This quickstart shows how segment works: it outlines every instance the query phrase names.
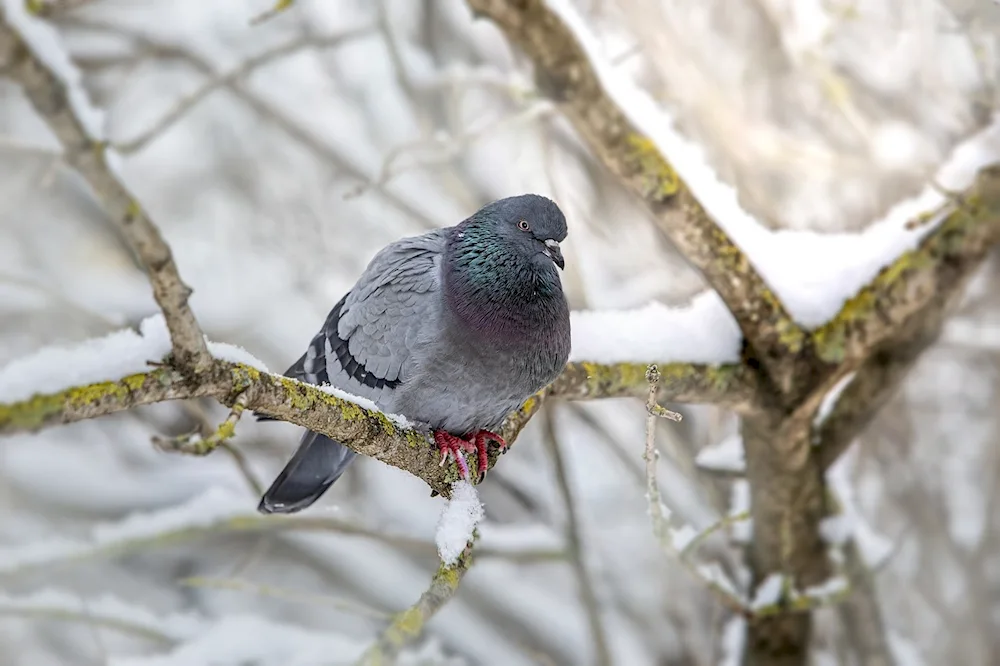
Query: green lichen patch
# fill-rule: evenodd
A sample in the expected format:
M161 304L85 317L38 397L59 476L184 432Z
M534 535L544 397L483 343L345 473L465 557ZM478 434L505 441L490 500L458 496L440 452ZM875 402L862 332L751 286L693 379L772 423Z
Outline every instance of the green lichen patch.
M658 148L652 140L639 134L631 133L625 137L627 151L626 158L630 167L635 173L639 183L640 192L644 198L660 203L667 201L679 192L681 185L679 176L669 163L665 160Z

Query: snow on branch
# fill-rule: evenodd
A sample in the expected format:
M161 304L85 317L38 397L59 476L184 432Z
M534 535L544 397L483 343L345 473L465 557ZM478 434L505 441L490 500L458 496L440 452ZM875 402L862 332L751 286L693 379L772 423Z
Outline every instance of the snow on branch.
M559 108L606 167L648 207L659 227L701 272L727 305L756 354L780 387L788 389L795 369L790 362L802 349L806 336L729 235L713 220L662 153L652 135L655 123L642 121L655 112L654 102L639 90L622 89L626 84L606 66L591 32L569 2L547 0L467 0L475 14L488 17L533 61L540 90L559 104Z
M13 26L5 10L0 6L0 72L20 85L34 109L46 123L63 147L63 159L84 178L138 258L149 276L155 299L165 316L172 343L172 354L176 367L189 373L207 368L212 362L204 337L188 303L191 290L181 279L170 249L152 220L115 172L106 142L94 137L84 122L85 117L79 106L85 104L85 95L67 85L68 73L58 73Z
M846 302L834 318L813 332L812 339L816 354L821 361L833 364L857 362L890 336L899 332L908 319L928 306L940 308L964 286L966 280L980 264L988 251L1000 238L1000 167L983 168L970 189L957 196L958 205L917 247L897 258Z
M122 331L66 348L44 349L0 369L0 436L93 418L163 401L206 397L308 428L339 440L357 452L386 462L421 478L435 491L448 496L457 472L452 467L441 467L426 431L398 416L382 414L371 402L330 387L314 386L268 372L244 350L219 343L205 343L215 357L207 368L192 378L160 360L170 349L166 328L160 316L144 320L138 332ZM571 363L558 379L509 417L501 433L511 443L546 398L579 400L630 396L641 397L645 391L645 365L628 363L606 365L588 362ZM702 365L675 363L660 365L664 378L661 397L669 401L727 404L735 407L752 405L755 392L751 375L742 365ZM489 465L497 461L494 448Z

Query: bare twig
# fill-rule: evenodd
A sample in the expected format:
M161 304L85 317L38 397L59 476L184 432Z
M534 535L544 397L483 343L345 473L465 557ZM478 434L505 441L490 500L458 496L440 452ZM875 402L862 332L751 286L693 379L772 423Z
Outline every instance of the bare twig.
M130 154L143 149L146 145L172 126L202 101L218 90L232 85L245 79L256 70L281 58L311 48L329 48L344 44L371 33L371 28L366 27L326 36L303 36L249 58L237 67L208 81L193 92L180 100L168 111L143 132L127 141L115 143L114 148L123 154Z
M277 2L270 8L251 18L250 21L251 25L258 25L269 20L291 8L294 4L295 0L277 0Z
M40 603L30 599L23 601L15 598L4 600L0 607L0 616L81 623L109 629L157 643L163 646L172 646L178 642L176 638L158 630L154 627L140 621L132 622L118 614L103 613L86 607L75 608L57 603Z
M243 392L235 400L228 416L210 436L205 437L199 432L169 438L154 436L153 441L161 450L170 451L202 456L209 454L217 448L227 443L235 434L235 426L245 410L250 398L249 392Z
M647 404L646 408L648 413L646 414L660 418L664 418L676 422L680 422L683 418L682 414L672 411L654 403L651 405Z
M374 645L369 648L356 663L360 666L382 666L393 663L401 650L422 635L428 622L455 594L462 579L472 563L472 542L470 542L455 564L449 568L442 564L438 569L429 587L415 604L408 609L396 615L389 625L379 636Z
M734 611L744 615L748 613L745 602L723 576L717 568L703 565L699 566L686 557L679 557L687 544L677 547L674 542L677 532L670 527L671 512L662 502L657 476L657 467L659 455L656 445L655 429L658 417L654 414L661 375L656 365L649 365L645 374L647 385L647 397L646 401L647 413L644 454L647 503L654 535L662 551L669 556L677 558L691 574L713 592L725 606ZM695 532L693 539L698 538Z
M654 535L661 544L670 543L668 517L660 495L656 469L659 456L655 442L655 435L656 417L653 412L660 380L660 373L655 365L650 365L647 370L646 377L648 383L646 431L644 455L646 474L646 489L650 515L652 520Z
M322 595L318 595L286 588L261 584L238 578L220 578L190 577L179 580L180 584L190 587L229 590L246 592L264 596L330 607L344 612L378 620L384 620L388 618L388 614L370 607L359 602Z
M76 10L86 5L91 4L94 0L25 0L25 6L28 12L39 17L50 18L69 12Z
M557 483L566 512L565 534L572 566L578 582L580 596L586 613L595 655L595 662L601 666L609 666L612 662L605 631L601 617L600 606L585 560L576 504L556 435L554 420L554 410L550 407L546 410L545 427L545 441L554 465Z
M0 9L0 72L20 84L33 107L57 137L64 149L64 158L87 182L140 260L149 276L155 299L165 316L173 347L173 362L185 372L196 373L204 370L212 363L204 337L188 303L191 289L181 280L170 249L157 228L138 202L117 176L108 162L106 145L90 136L70 102L70 92L67 86L6 21L5 13Z
M278 105L253 91L237 80L226 87L263 120L272 123L294 141L339 172L359 181L369 181L369 176L353 156L344 153L324 138L286 115ZM185 62L202 75L212 79L220 75L213 65L199 54L174 44L158 41L150 36L126 27L95 20L82 20L74 18L69 24L83 28L103 31L130 39L139 47L164 57L176 58ZM428 229L437 228L440 224L426 215L412 203L387 188L377 188L379 193L390 205Z
M474 143L485 136L492 135L508 127L531 123L551 113L553 109L549 102L537 102L518 112L483 127L465 132L456 136L437 136L427 139L403 144L390 150L383 159L379 174L373 179L359 185L344 196L348 199L359 196L369 189L384 187L394 178L408 171L446 163L458 157ZM411 161L401 164L402 157L414 155ZM426 150L429 154L423 158L415 155Z

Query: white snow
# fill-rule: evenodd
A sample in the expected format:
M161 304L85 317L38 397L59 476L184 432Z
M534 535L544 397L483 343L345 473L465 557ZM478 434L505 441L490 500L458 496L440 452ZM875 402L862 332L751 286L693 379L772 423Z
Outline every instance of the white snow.
M381 411L372 400L352 394L327 384L316 387L324 392L337 398L354 403L363 408L370 411L377 412ZM404 429L412 428L416 426L404 416L397 414L382 412L385 416L397 426Z
M84 341L70 346L44 348L33 354L17 359L0 369L0 402L13 402L25 399L38 392L53 393L70 387L120 379L126 376L151 370L147 361L159 361L170 352L170 340L161 315L143 320L139 332L128 329L113 332L103 337Z
M669 531L673 548L679 553L684 551L698 536L699 532L690 525L686 524L678 528L671 528Z
M743 662L746 639L746 619L739 616L734 616L726 622L722 630L721 651L719 666L740 666Z
M451 496L441 513L436 532L436 541L439 557L447 567L455 564L468 543L473 537L474 530L484 516L484 510L475 487L467 481L459 480L453 484Z
M723 438L719 443L707 445L698 451L695 461L697 466L707 470L723 472L741 473L745 471L746 465L744 449L742 439L739 433Z
M858 504L857 495L850 474L853 458L850 451L831 466L827 473L827 481L840 503L842 512L837 517L846 523L854 540L863 561L869 568L878 568L895 549L892 540L874 530L862 514ZM838 536L833 528L826 528L831 531L830 536Z
M737 590L736 586L726 573L718 562L697 564L696 569L699 575L704 580L715 585L734 598L742 600L742 596Z
M625 311L574 311L571 316L572 336L571 360L604 363L627 362L664 362L721 363L738 361L741 335L734 318L714 290L696 295L688 306L672 307L653 302L640 309Z
M253 367L264 372L269 372L267 366L245 349L237 345L206 340L209 351L212 356L217 359L233 363L237 363ZM163 318L155 315L154 319L158 319L162 322Z
M92 105L81 81L82 77L80 70L72 60L54 24L39 19L27 13L25 9L26 2L22 0L3 0L6 19L28 44L31 49L45 65L52 69L67 87L68 98L76 116L80 120L89 136L95 139L102 139L104 135L102 129L104 123L105 113Z
M815 600L825 600L845 592L849 589L849 583L846 577L842 575L836 575L817 585L811 586L805 589L803 595Z
M848 299L897 257L916 246L925 235L934 228L941 216L915 229L906 229L907 223L926 213L937 211L949 201L938 189L928 186L918 196L895 205L883 218L874 222L862 232L822 234L808 231L768 230L740 207L735 188L720 181L701 147L685 138L675 129L672 117L630 77L623 75L611 64L596 36L570 0L548 0L547 5L564 20L587 53L606 92L645 136L649 137L669 160L704 208L739 247L800 325L816 328L832 318ZM961 144L935 175L934 181L951 191L967 188L982 167L998 160L996 141L1000 132L1000 124L995 124Z
M179 646L168 654L149 656L113 657L108 661L109 666L243 666L247 664L280 664L284 666L327 666L334 663L353 663L374 639L347 635L329 631L310 630L250 615L232 615L214 622L205 622L199 635ZM416 666L429 663L457 666L466 662L454 657L445 657L438 641L430 640L415 648L408 648L401 652L396 661L400 666Z
M72 387L107 381L116 381L128 375L150 371L149 361L161 361L171 350L169 334L162 313L142 320L138 332L132 329L115 331L103 337L86 340L71 345L47 347L11 362L0 369L0 402L13 402L26 399L37 393L53 393ZM237 346L208 341L209 351L220 359L247 364L267 372L266 366L247 351Z
M921 651L914 641L901 635L895 631L888 629L887 634L888 642L890 650L896 662L900 666L923 666L926 662L921 654Z
M731 484L730 507L729 515L733 516L750 512L751 506L750 483L744 479L738 479ZM753 530L753 522L751 518L735 522L730 526L732 540L738 543L749 543L752 538Z
M566 547L563 538L547 525L539 524L526 525L518 524L502 524L491 522L479 526L480 537L477 549L487 549L499 553L510 553L514 554L527 551L545 551L560 552Z
M0 614L18 615L35 613L85 616L97 621L119 622L134 628L161 635L166 638L178 642L199 633L203 618L189 614L173 614L158 616L143 607L128 603L109 595L93 599L84 599L65 591L50 589L45 589L23 596L12 596L0 593Z
M824 397L814 417L813 424L813 428L817 428L822 425L834 408L843 392L850 384L857 373L852 371L839 380Z
M820 522L819 529L820 535L823 540L830 545L839 546L844 544L854 535L856 526L854 516L845 513L841 513L836 515L826 517Z
M780 601L782 592L784 588L785 577L779 573L771 573L756 587L750 606L751 610L756 611L766 607L775 605Z
M109 666L233 666L252 663L265 664L281 664L285 666L310 666L330 663L331 658L340 661L348 655L358 657L365 645L354 639L349 639L330 632L317 632L281 624L261 618L243 615L233 615L212 623L198 636L165 655L111 658Z
M131 542L145 540L167 533L188 529L204 529L236 516L252 513L252 505L245 496L238 496L234 492L218 488L211 488L187 502L170 508L151 512L138 512L118 522L97 525L92 529L89 540L76 540L60 537L41 539L0 549L0 574L9 574L25 568L33 568L53 563L87 557L96 551L103 552L126 546Z

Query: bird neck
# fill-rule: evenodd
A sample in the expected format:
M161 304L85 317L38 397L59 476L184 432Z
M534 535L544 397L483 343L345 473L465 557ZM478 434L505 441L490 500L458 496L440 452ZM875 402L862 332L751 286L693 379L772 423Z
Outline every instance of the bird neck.
M448 242L443 280L445 298L459 322L476 334L513 342L530 340L546 336L567 310L557 270L552 262L540 262L514 251L477 224L468 222L455 228Z

